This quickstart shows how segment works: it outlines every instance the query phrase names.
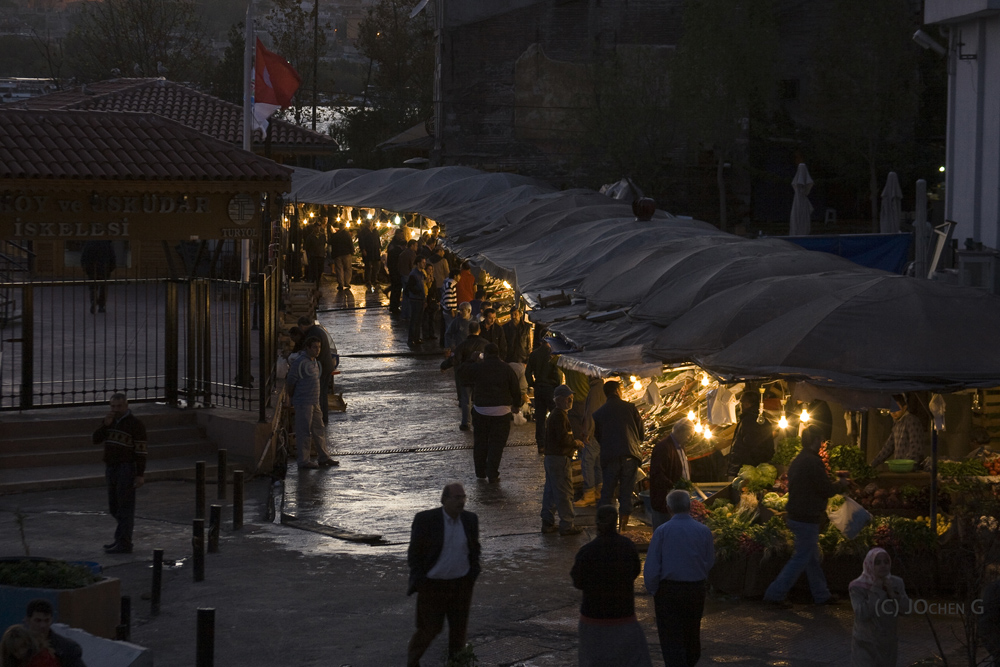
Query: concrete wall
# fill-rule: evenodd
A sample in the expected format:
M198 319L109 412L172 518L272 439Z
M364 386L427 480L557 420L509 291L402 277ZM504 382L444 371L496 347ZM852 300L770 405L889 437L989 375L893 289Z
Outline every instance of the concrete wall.
M214 408L210 410L196 410L199 427L204 429L207 437L217 444L218 448L227 450L227 461L230 466L240 467L249 472L253 472L271 434L271 423L257 423L257 413L223 408Z

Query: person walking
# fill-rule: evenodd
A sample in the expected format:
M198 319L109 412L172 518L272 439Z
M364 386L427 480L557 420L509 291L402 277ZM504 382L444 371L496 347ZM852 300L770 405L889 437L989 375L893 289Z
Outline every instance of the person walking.
M529 358L525 369L527 384L533 389L534 401L535 439L539 454L544 454L545 438L545 424L547 416L553 405L553 390L562 383L562 374L558 368L549 343L539 335L536 339L536 345Z
M473 382L462 373L462 369L469 363L477 361L482 358L488 343L479 336L480 325L478 322L469 320L466 325L467 335L455 349L451 358L453 366L461 416L460 430L465 431L470 430L472 421L472 406ZM456 319L453 325L462 320Z
M794 537L793 554L774 581L766 589L764 600L773 606L785 608L790 606L785 599L788 593L805 570L813 599L816 604L836 604L839 600L830 593L820 562L819 531L820 525L825 519L828 499L850 485L850 479L842 479L835 483L831 481L819 452L822 442L818 431L808 427L802 434L802 449L788 467L788 501L786 509L786 522Z
M525 370L530 351L530 345L531 325L524 320L524 314L522 309L516 306L510 309L510 319L501 328L503 332L506 345L506 352L504 359L517 374L522 393L527 395L528 387Z
M306 339L313 337L319 340L321 344L321 350L317 359L321 368L319 396L322 415L324 426L329 424L329 392L330 380L339 363L339 355L334 360L334 353L331 347L331 340L328 332L322 325L306 316L302 316L298 320L303 346Z
M854 613L854 620L852 634L851 667L872 667L893 666L897 664L898 644L898 614L909 612L910 604L902 579L891 574L891 558L883 548L875 547L870 550L864 560L862 574L849 584L850 597Z
M707 577L714 563L714 545L711 530L690 516L690 496L686 490L674 490L668 494L666 503L673 517L654 531L647 553L644 575L645 588L653 595L657 628L665 667L693 667L701 656L700 626L704 610Z
M582 446L582 442L574 437L567 413L573 402L573 392L567 385L559 385L553 392L555 407L547 418L546 429L546 445L544 461L545 475L541 513L543 534L559 532L562 536L576 535L582 532L582 528L574 525L575 513L573 504L572 459L576 451ZM558 527L555 521L556 511L560 517Z
M399 315L403 281L407 274L400 274L400 256L406 248L405 231L397 227L387 247L386 254L386 268L390 279L389 296L389 311L391 316Z
M603 389L607 403L594 413L595 435L601 449L601 464L603 477L602 494L598 505L613 504L617 492L619 504L619 531L624 531L630 518L637 472L642 459L640 447L643 440L644 428L642 420L636 407L622 398L622 390L620 382L613 380L605 383Z
M495 310L491 308L485 308L482 312L480 335L486 340L497 345L501 359L505 359L507 353L505 336L501 326L497 322L497 316Z
M602 378L589 376L572 370L564 370L565 382L574 391L574 403L569 412L570 423L576 436L584 443L579 457L583 482L583 489L580 499L575 502L576 507L587 507L596 505L599 498L603 483L600 461L600 446L595 437L593 415L605 402Z
M304 344L304 353L295 358L290 367L285 381L286 401L295 408L295 428L298 470L340 465L329 454L325 445L325 430L320 403L320 380L322 369L317 359L321 352L322 347L320 339L313 337L307 337ZM318 454L318 462L311 454L312 444L316 447Z
M457 289L459 270L453 268L445 280L441 289L441 312L442 318L440 332L440 343L442 348L451 348L447 339L447 332L452 322L457 317L459 304L457 297ZM468 311L471 313L471 306Z
M640 559L634 543L617 532L617 511L611 506L598 507L595 520L598 536L579 549L570 574L575 587L583 591L578 627L579 639L579 667L651 667L651 660L647 641L635 614L634 595L634 582L641 572Z
M419 512L412 523L407 558L410 571L407 595L417 593L416 616L416 629L408 645L407 667L419 667L421 658L435 637L441 632L446 618L448 622L448 657L453 657L465 647L469 614L474 583L481 571L480 560L479 524L477 515L464 509L466 498L464 487L459 483L452 483L443 488L440 508Z
M338 291L349 291L353 276L352 260L355 251L353 238L342 223L337 223L336 230L329 241L333 268L338 282Z
M404 290L409 312L409 329L408 344L413 347L422 343L421 332L423 320L423 313L427 296L427 289L425 269L427 261L422 257L417 257L412 269L406 278Z
M460 370L467 382L473 385L473 400L472 419L474 434L473 451L476 478L488 478L489 483L494 484L500 480L499 467L509 434L513 413L522 405L522 399L516 376L511 368L501 360L498 347L493 342L485 346L483 359L476 361L470 361L463 364Z
M54 611L52 603L44 599L33 599L27 605L24 626L50 648L59 667L87 667L82 659L82 648L77 642L58 634L51 629Z
M144 423L132 414L125 395L116 392L110 399L110 411L93 435L93 444L103 444L103 459L106 465L106 478L110 515L115 518L117 525L113 542L104 546L105 552L111 554L127 554L132 553L136 490L143 485L147 454L147 435Z
M364 268L364 280L367 290L374 292L378 281L378 273L381 262L381 237L375 228L371 219L366 219L358 232L358 245Z
M416 240L411 239L406 243L406 247L401 251L397 263L397 269L399 273L401 281L401 319L406 320L410 320L410 303L406 293L406 284L413 270L416 261L418 244Z
M81 266L90 281L106 281L117 267L115 251L112 242L106 241L88 241L84 243L80 259ZM95 314L95 309L101 313L106 312L106 302L107 288L106 284L90 284L90 312Z
M690 481L690 470L684 447L691 439L694 433L694 425L687 419L681 419L674 423L670 434L656 443L652 449L649 474L650 485L649 490L650 503L653 513L651 517L654 530L670 519L670 515L666 502L667 496L677 482L682 479Z
M303 240L303 247L308 261L307 268L307 280L318 285L321 279L324 270L327 254L327 238L324 226L319 220L310 226Z
M471 270L471 264L468 260L461 263L461 271L459 277L457 291L457 297L459 302L470 302L476 297L476 279Z

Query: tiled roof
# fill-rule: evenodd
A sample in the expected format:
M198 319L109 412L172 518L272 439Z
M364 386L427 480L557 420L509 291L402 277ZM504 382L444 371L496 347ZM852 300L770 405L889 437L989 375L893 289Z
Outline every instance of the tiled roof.
M55 179L223 181L266 181L289 182L292 170L155 114L146 114L85 111L31 111L0 108L0 179Z
M231 144L242 146L243 124L243 111L242 107L171 81L155 78L125 78L107 80L31 98L16 106L31 109L78 109L112 111L127 111L158 114ZM339 147L335 140L328 136L279 120L272 120L272 146L277 150L337 151ZM263 147L263 138L258 130L254 135L254 146Z

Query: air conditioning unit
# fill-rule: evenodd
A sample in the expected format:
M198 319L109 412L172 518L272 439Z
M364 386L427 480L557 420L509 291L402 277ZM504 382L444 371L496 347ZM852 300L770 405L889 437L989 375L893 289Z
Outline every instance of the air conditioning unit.
M998 278L997 261L998 257L997 252L990 250L960 250L956 252L958 264L958 271L961 283L964 286L984 289L995 294L1000 293L1000 285L998 285Z

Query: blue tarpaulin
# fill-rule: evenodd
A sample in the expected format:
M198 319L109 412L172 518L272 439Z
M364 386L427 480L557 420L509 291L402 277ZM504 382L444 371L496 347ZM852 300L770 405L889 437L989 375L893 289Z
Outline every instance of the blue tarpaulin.
M861 234L790 236L781 238L809 250L830 253L847 259L862 266L901 274L909 260L912 235L907 233L895 234Z

